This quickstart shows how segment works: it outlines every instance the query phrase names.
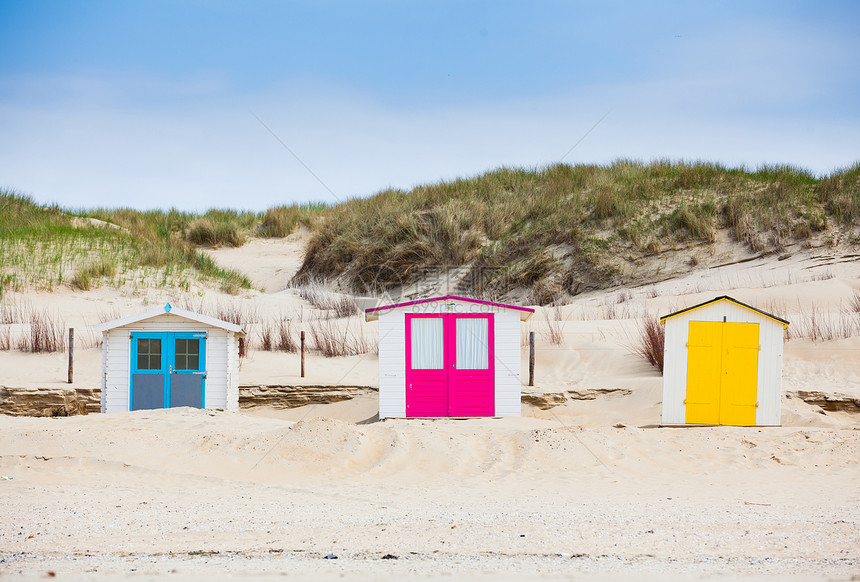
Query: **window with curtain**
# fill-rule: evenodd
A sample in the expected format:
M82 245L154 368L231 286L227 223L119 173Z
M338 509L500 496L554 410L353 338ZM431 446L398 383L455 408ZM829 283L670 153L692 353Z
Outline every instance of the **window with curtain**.
M443 369L443 318L414 318L410 320L411 334L411 369Z
M457 369L488 369L489 343L488 339L489 320L485 318L461 318L456 320L456 363Z

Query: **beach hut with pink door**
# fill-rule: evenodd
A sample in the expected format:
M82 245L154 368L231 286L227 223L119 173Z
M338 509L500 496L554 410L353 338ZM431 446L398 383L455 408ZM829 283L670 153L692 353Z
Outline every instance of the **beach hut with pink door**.
M466 417L520 416L521 412L521 322L530 318L534 309L449 295L366 309L366 321L379 321L379 418Z

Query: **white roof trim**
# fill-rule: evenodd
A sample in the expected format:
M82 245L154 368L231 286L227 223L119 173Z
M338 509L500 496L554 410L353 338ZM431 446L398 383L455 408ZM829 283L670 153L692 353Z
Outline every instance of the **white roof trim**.
M154 309L141 313L103 323L93 326L93 329L98 332L104 332L113 329L133 324L165 314L172 315L229 331L246 335L246 332L238 325L194 312L175 307L171 307L169 303L162 307Z

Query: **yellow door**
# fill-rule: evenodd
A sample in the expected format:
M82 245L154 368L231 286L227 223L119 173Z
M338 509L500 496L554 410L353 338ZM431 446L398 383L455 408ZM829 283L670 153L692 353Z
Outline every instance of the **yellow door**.
M706 322L690 321L689 327L687 363L686 424L718 424L720 420L720 391L722 371L722 348L723 322Z
M757 405L757 382L759 347L759 324L730 322L723 324L723 368L720 404L720 424L733 425L755 425Z
M751 323L690 321L689 327L687 363L686 424L755 425L757 405L757 381L759 346L759 324Z

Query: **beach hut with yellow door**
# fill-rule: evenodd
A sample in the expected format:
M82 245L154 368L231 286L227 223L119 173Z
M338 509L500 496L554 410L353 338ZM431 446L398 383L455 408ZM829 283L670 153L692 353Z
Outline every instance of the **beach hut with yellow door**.
M720 425L777 426L781 424L782 368L784 332L789 322L727 296L722 296L701 304L661 317L660 323L665 326L662 419L663 425Z

